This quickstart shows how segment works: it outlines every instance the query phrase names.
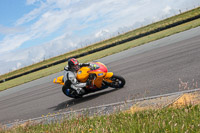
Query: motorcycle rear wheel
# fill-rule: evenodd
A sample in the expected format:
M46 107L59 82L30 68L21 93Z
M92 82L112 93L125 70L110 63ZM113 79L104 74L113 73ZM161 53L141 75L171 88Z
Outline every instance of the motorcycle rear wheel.
M64 85L62 88L63 93L67 96L71 98L76 98L74 99L82 98L82 95L79 95L75 92L77 91L72 91L71 89L71 92L67 93L67 91L68 87L67 89Z
M113 75L110 79L113 81L110 85L110 87L117 88L122 88L125 84L126 83L124 78L121 76Z

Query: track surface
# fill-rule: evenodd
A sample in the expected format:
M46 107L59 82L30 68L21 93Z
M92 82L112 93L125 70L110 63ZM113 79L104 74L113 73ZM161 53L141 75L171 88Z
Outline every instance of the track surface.
M106 104L123 101L129 99L139 98L148 96L152 96L174 92L185 89L183 87L179 88L180 80L187 82L189 87L194 88L200 81L200 27L188 31L184 32L153 42L110 56L103 58L99 60L107 65L108 69L116 74L121 75L126 78L126 84L124 88L117 90L109 89L88 95L81 99L72 99L65 96L61 90L61 86L52 83L53 78L62 74L63 73L58 73L23 85L9 89L0 93L0 123L8 123L17 120L27 119L37 117L51 113L73 110Z

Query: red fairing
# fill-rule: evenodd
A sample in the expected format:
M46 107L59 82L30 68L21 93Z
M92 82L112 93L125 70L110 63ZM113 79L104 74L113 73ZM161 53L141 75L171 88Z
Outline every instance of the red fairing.
M99 65L100 68L99 68L95 70L89 71L92 72L103 72L107 73L108 72L107 68L104 64L96 62L95 64Z
M103 64L101 63L96 63L101 67L98 69L106 73L108 72L108 71L107 67Z

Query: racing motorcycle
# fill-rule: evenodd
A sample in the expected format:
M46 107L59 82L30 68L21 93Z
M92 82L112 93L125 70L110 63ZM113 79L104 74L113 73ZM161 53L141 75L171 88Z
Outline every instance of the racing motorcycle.
M113 72L108 72L108 70L106 66L103 63L99 62L90 62L90 66L82 67L77 71L77 73L76 77L79 82L85 83L89 81L91 83L82 89L84 89L84 93L82 94L77 94L75 90L69 88L63 87L62 89L63 93L69 97L74 98L81 98L82 96L87 94L105 89L109 87L116 88L122 88L125 84L125 79L121 76L114 75ZM59 84L64 85L63 78L65 76L61 76L56 78L52 81L56 84Z

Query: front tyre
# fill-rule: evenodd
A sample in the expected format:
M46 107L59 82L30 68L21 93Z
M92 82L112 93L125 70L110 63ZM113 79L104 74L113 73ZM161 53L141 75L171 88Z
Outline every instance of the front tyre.
M111 82L110 87L117 88L122 88L125 84L126 83L124 78L121 76L113 75L110 79L112 80L112 84Z

